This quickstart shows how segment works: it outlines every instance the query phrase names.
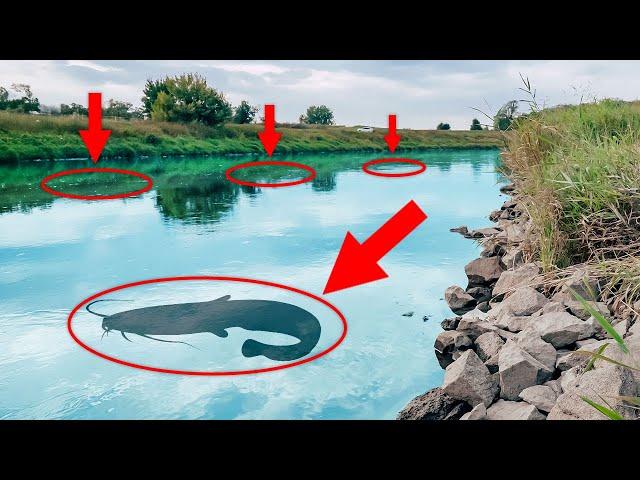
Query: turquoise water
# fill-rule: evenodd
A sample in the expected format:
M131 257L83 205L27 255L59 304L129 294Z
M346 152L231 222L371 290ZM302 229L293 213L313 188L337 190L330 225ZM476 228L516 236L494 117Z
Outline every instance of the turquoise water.
M440 151L409 154L427 164L427 171L419 176L385 179L364 174L358 166L376 156L364 154L286 157L316 167L319 176L313 183L278 189L240 187L225 181L223 171L232 164L257 158L214 159L210 158L147 159L134 162L102 161L99 166L131 168L152 176L155 188L138 198L91 202L52 197L38 189L40 179L55 171L88 166L86 161L42 162L0 167L0 418L113 419L163 418L174 419L392 419L411 398L442 382L443 375L432 350L442 319L451 314L442 298L445 288L454 283L465 285L464 265L477 256L478 246L448 229L463 224L473 227L487 226L486 215L500 204L497 150ZM337 349L313 362L287 369L253 376L191 377L143 371L106 361L80 348L67 333L66 322L70 309L90 295L117 285L155 277L202 275L249 277L294 286L320 296L347 230L362 242L412 198L427 213L429 218L380 262L390 278L323 296L343 312L349 324L348 336ZM74 329L83 342L104 353L131 361L165 368L212 371L269 367L279 363L263 358L244 358L239 352L243 341L250 338L283 345L289 341L278 334L231 329L226 339L203 333L184 336L195 348L133 336L130 343L114 332L102 337L101 320L82 309L74 320ZM229 293L232 299L260 298L287 301L311 311L322 324L322 337L309 357L333 344L342 331L339 319L324 305L291 292L252 284L194 281L147 285L116 292L104 297L129 301L96 303L95 310L107 314L144 306L212 300ZM85 178L58 181L56 188L81 193L110 193L135 186L129 180ZM268 172L237 172L241 178L273 180ZM274 169L276 180L298 174ZM396 172L407 168L399 165L386 168Z

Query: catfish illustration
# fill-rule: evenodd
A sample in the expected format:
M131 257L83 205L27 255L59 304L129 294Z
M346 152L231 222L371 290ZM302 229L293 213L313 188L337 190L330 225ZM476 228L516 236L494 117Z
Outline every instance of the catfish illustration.
M308 354L316 345L320 337L321 327L317 318L309 312L295 305L276 301L264 300L230 300L230 294L211 301L153 306L124 311L110 315L105 315L92 311L89 307L99 301L113 301L106 299L93 301L86 306L88 312L103 317L102 327L106 334L112 330L119 331L126 340L131 341L125 334L133 334L159 341L171 343L187 343L185 342L154 338L150 335L181 335L208 332L222 338L228 337L227 328L238 327L251 331L264 331L289 335L297 338L299 342L292 345L268 345L252 339L246 340L242 346L242 354L246 357L253 357L261 355L275 361L288 361L300 358Z

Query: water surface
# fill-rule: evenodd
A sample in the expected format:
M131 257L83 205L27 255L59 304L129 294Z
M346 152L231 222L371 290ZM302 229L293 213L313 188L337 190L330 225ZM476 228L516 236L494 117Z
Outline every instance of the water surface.
M311 184L267 190L228 183L223 172L231 165L257 158L161 158L126 162L101 161L99 166L134 169L152 176L155 188L138 198L93 202L56 198L40 191L39 180L56 171L89 166L86 161L34 162L0 167L0 418L135 419L139 418L278 419L328 419L391 418L414 396L442 382L443 374L432 351L440 320L451 314L442 298L445 288L454 283L465 286L464 265L477 256L478 247L448 229L463 224L473 227L486 226L488 213L500 204L497 150L441 150L404 155L426 162L427 172L411 177L387 179L364 174L359 165L376 156L368 154L298 155L284 158L314 166L319 174ZM343 312L349 323L349 335L340 347L316 361L290 369L249 377L194 378L141 371L105 361L81 349L66 332L66 317L75 304L94 293L124 283L158 277L189 275L220 275L257 278L294 286L320 295L347 230L362 242L412 198L430 217L380 262L390 278L325 296ZM200 350L177 344L165 344L134 336L131 343L116 334L103 337L99 318L79 311L78 334L98 350L142 362L187 368L240 369L275 364L264 358L244 358L239 348L247 338L283 345L290 341L275 334L232 329L227 339L205 334L185 336ZM132 301L96 304L104 314L144 306L213 300L229 293L233 299L256 298L283 301L308 309L322 324L322 337L310 355L330 345L340 335L340 323L328 309L306 297L255 285L212 282L181 282L177 284L149 285L109 296ZM58 179L51 186L74 193L107 194L140 188L136 180L89 174L82 177ZM239 179L287 181L307 173L276 169L236 172ZM386 171L410 170L414 166L384 165Z

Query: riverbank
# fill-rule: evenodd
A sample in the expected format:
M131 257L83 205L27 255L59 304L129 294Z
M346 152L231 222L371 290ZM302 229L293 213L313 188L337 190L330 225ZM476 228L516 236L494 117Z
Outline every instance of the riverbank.
M264 126L256 124L240 125L230 124L220 127L209 127L199 124L184 124L138 120L105 120L102 127L113 131L101 158L131 158L149 156L264 154L264 149L256 135ZM0 112L0 162L22 160L80 158L87 156L87 152L77 130L86 129L87 119L83 117L45 116ZM274 154L365 151L380 152L388 151L384 138L387 129L376 129L371 133L356 132L358 127L320 126L288 124L275 127L283 136ZM495 148L504 146L504 137L501 132L487 131L399 130L402 140L397 151L439 148Z
M443 332L435 339L436 356L445 373L443 385L415 398L397 415L401 419L637 419L640 400L640 256L640 227L637 214L640 157L637 150L640 115L637 104L606 100L598 103L538 112L519 122L503 156L507 174L514 183L503 190L513 197L489 215L495 226L468 232L465 226L452 229L482 244L482 256L465 266L468 287L449 286L444 297L456 316L442 321Z

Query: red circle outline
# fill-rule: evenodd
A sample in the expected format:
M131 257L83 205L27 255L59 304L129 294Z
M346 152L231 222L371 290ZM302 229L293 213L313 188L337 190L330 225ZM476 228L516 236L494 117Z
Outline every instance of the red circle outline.
M281 370L308 363L328 354L339 346L346 337L348 327L346 319L340 310L328 301L312 293L294 287L267 281L241 277L219 276L179 276L175 277L167 277L153 278L120 285L99 292L87 298L75 306L67 318L67 330L74 341L84 349L93 354L109 361L133 368L162 373L192 376L231 376L255 374ZM120 359L95 350L77 337L72 327L73 318L80 308L86 304L100 297L113 292L129 288L148 284L178 281L201 281L199 280L226 281L257 284L287 290L308 297L321 303L333 311L341 321L343 330L339 338L331 345L324 350L310 357L280 365L256 369L225 371L202 371L169 369L134 363Z
M293 186L309 182L316 178L316 170L312 167L301 163L288 161L273 161L257 161L238 164L231 167L226 170L225 175L228 180L239 185L257 187L262 187L275 188ZM232 176L231 173L246 168L252 167L254 166L286 166L298 168L309 172L308 176L301 179L289 182L275 183L262 183L240 180Z
M404 177L417 175L423 173L427 168L426 164L416 159L404 158L381 158L368 161L362 165L362 170L366 173L370 175L384 177ZM379 164L383 164L384 163L405 163L419 166L419 170L397 173L390 173L371 170L368 167Z
M135 171L123 169L109 168L110 167L96 168L87 168L64 170L47 176L41 180L40 185L44 191L55 196L66 198L84 200L108 200L124 198L135 196L145 193L151 190L153 186L153 182L150 177L142 173ZM139 178L147 182L146 186L140 189L133 191L110 195L80 195L63 192L53 189L47 185L52 179L70 175L82 174L83 173L114 173L132 176Z

